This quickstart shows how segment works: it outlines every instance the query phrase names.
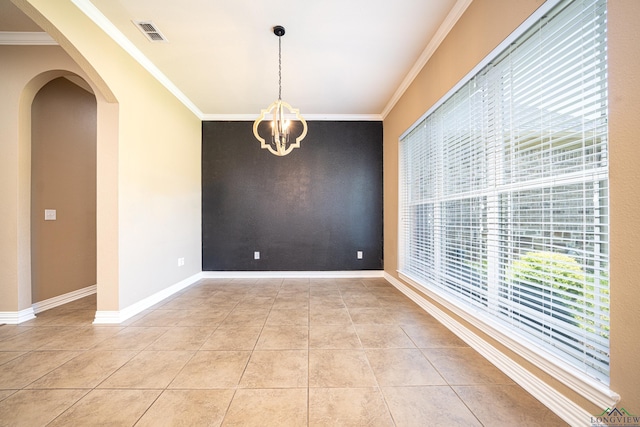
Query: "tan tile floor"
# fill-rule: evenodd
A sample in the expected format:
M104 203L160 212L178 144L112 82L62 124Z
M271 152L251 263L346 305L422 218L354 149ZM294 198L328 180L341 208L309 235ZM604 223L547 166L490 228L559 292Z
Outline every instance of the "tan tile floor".
M36 319L19 325L0 325L0 426L220 426L546 426L565 425L560 419L383 279L302 279L204 280L118 326L92 326L95 309L95 295L40 313Z

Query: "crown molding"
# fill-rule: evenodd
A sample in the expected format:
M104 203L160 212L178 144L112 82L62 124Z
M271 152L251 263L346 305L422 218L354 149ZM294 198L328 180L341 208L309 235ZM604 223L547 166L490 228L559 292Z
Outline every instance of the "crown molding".
M382 121L383 119L382 114L304 114L305 119L308 121Z
M201 120L238 121L255 120L255 116L246 114L205 114L163 73L110 21L100 11L90 0L71 0L83 13L97 25L142 66ZM385 119L441 43L473 0L458 0L436 33L383 110L380 114L356 114L352 115L328 114L317 114L313 115L305 114L306 120L331 121L381 121Z
M302 114L306 121L382 121L383 119L380 114ZM259 114L203 114L200 118L204 121L254 121L258 118Z
M383 120L387 116L406 91L425 65L460 18L472 2L472 0L458 0L436 32L414 65L404 79L381 113Z
M135 60L141 65L195 115L202 120L203 114L197 106L163 73L156 67L154 63L145 56L131 41L88 0L71 0L80 10L109 36Z
M0 45L59 45L50 35L45 32L14 32L0 31Z

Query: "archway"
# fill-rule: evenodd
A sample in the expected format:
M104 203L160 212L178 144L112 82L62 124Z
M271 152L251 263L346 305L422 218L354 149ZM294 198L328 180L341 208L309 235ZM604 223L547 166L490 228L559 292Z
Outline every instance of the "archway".
M31 295L35 314L96 292L96 119L97 115L96 98L88 84L75 74L53 79L40 88L34 98L31 109Z
M17 300L16 322L20 323L33 318L34 311L32 294L31 261L31 116L32 102L40 89L52 80L63 76L80 84L84 84L94 92L96 103L96 246L96 273L97 311L109 312L118 310L118 151L119 105L110 92L106 96L91 82L86 78L67 70L54 69L37 74L22 87L17 115L18 122L17 131L18 142L17 153L17 199L16 203L17 221L17 241L18 263L16 272L15 293Z

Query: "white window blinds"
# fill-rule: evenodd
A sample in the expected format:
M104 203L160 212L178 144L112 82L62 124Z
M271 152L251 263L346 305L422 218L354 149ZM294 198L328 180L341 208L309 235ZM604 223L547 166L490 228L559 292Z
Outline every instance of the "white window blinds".
M443 101L400 139L400 272L456 302L489 316L512 334L555 354L587 375L608 383L609 372L608 187L607 129L606 0L561 1L502 52Z

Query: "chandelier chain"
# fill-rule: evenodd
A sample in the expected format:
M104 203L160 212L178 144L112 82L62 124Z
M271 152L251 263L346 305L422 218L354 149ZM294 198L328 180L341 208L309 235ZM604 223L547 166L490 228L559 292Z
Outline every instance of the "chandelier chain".
M278 57L279 55L278 65L279 69L278 73L279 79L279 86L278 99L280 100L282 99L281 95L282 89L281 80L282 82L282 71L281 50L281 36L278 36L279 48L279 52Z

